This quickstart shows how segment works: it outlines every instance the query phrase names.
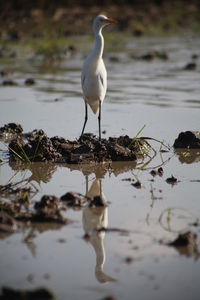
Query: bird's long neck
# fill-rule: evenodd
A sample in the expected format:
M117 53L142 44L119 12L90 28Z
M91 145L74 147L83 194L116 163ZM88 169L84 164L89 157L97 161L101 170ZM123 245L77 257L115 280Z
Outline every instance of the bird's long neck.
M101 59L103 54L104 46L104 40L101 29L100 31L95 32L95 43L93 51L93 55L98 59Z

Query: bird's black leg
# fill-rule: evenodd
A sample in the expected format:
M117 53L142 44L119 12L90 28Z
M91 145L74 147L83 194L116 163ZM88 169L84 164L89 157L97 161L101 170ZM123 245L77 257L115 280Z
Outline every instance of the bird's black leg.
M98 118L99 128L99 141L101 141L101 101L99 101L99 114Z
M85 119L82 131L80 138L81 138L84 132L85 128L88 118L88 111L87 104L85 101Z

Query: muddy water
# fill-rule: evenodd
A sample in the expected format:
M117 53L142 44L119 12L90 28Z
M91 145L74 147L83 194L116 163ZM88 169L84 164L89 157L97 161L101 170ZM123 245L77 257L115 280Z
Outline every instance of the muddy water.
M193 226L200 216L199 192L200 188L200 154L196 152L184 156L172 150L168 152L156 155L143 171L132 163L113 163L108 173L102 166L75 166L47 164L35 164L21 167L7 163L1 165L0 182L5 185L10 179L17 181L23 178L29 178L39 191L32 201L38 201L43 194L62 195L68 191L75 191L89 195L97 195L102 192L108 203L108 207L95 210L86 208L76 211L70 209L64 214L74 222L62 227L54 224L48 225L40 224L11 235L3 236L0 242L0 286L32 289L43 285L52 291L58 299L102 299L110 294L119 299L167 299L171 298L182 299L199 299L200 248L177 249L163 244L175 239L179 233L189 230L200 236L200 226ZM104 137L125 134L133 136L145 125L142 135L164 140L166 144L172 145L174 139L181 130L199 130L200 92L200 58L195 59L197 66L196 70L183 70L186 64L192 61L192 55L199 53L200 39L191 36L168 38L143 38L127 42L122 53L105 54L105 60L108 72L108 91L102 114L102 129L106 131ZM57 135L73 139L80 134L84 116L84 104L81 98L80 73L83 56L78 52L77 55L50 67L41 62L33 60L19 61L9 67L10 75L18 85L11 87L0 87L0 115L1 125L10 122L20 122L26 132L36 128L42 128L50 136ZM169 57L167 61L156 59L149 61L134 58L153 50L166 51ZM90 113L86 131L98 133L97 118ZM102 232L97 235L92 230L99 226L126 230L119 232ZM164 168L163 176L152 177L149 170L160 165ZM136 189L127 178L138 178L142 184L142 189ZM33 77L37 83L30 87L24 86L24 78ZM173 186L165 182L173 174L179 182ZM92 233L90 241L83 240L84 233ZM7 159L6 153L1 151L1 157L6 163ZM154 143L153 147L158 151L161 145ZM1 143L1 150L6 148Z

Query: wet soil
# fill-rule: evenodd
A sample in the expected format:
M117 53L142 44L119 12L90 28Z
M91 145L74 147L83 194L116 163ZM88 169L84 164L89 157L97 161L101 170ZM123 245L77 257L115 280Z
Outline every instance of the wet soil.
M88 202L90 199L87 197L86 197L79 193L71 192L69 192L65 194L59 198L70 207L75 207L73 208L80 207L78 208L86 206Z
M36 202L33 209L27 205L25 209L22 202L13 201L9 203L7 202L1 202L0 228L0 232L13 232L17 230L21 227L21 222L30 223L40 222L45 223L49 222L61 224L67 224L68 220L62 216L62 211L66 210L66 209L60 199L54 196L50 196L44 195L39 202Z
M0 137L1 139L5 139L9 137L14 138L16 136L17 138L18 134L20 137L23 131L23 129L21 125L16 123L9 123L7 124L6 124L2 127L0 127Z
M173 146L175 147L173 148L183 148L196 149L200 149L200 134L199 130L198 132L188 131L184 131L186 132L181 132L178 137L175 141Z
M30 196L31 191L30 188L16 188L10 184L1 187L0 194L10 200L7 202L1 201L0 224L0 234L5 233L13 233L21 229L23 223L30 225L35 222L40 223L52 223L64 225L71 223L72 221L67 219L63 216L62 212L67 211L67 208L80 209L86 206L90 208L99 207L103 207L108 206L104 199L100 196L95 196L91 198L76 192L68 192L59 198L55 196L51 195L45 195L37 202L31 208L31 202L27 200L28 197L26 193L27 199L23 196L19 199L19 195L22 195L28 191ZM9 197L14 194L13 198Z
M46 289L44 288L40 288L33 290L22 290L12 289L7 287L3 287L2 290L2 292L0 296L0 300L23 300L50 300L54 299L54 297L52 293Z
M7 136L7 134L13 134L13 140L10 135L11 140L8 147L11 161L16 161L20 160L30 162L45 162L50 161L58 163L67 163L71 164L112 161L133 161L137 160L137 154L140 150L135 140L126 135L127 136L121 136L117 138L110 137L107 139L98 140L96 136L92 134L84 134L79 140L71 141L57 136L50 138L45 134L43 130L33 130L32 132L23 134L23 128L18 124L10 123L0 129L2 136Z

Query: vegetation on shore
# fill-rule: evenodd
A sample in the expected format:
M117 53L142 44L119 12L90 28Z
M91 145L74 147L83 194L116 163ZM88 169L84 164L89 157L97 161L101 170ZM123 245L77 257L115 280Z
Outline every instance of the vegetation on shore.
M41 54L45 56L60 56L69 48L81 48L87 34L87 45L92 37L91 25L93 17L100 13L104 13L118 20L115 30L107 29L107 45L115 43L115 49L119 47L118 41L130 36L137 38L144 35L161 35L178 34L190 32L197 33L200 31L200 11L198 1L193 0L189 2L183 1L114 1L108 1L99 5L100 3L92 4L87 0L83 6L81 1L76 2L76 5L71 3L71 1L57 1L55 4L53 0L50 5L44 1L29 5L24 1L21 0L16 7L15 1L9 1L2 9L0 13L0 57L9 56L13 55L5 49L19 47L25 51L31 53Z

